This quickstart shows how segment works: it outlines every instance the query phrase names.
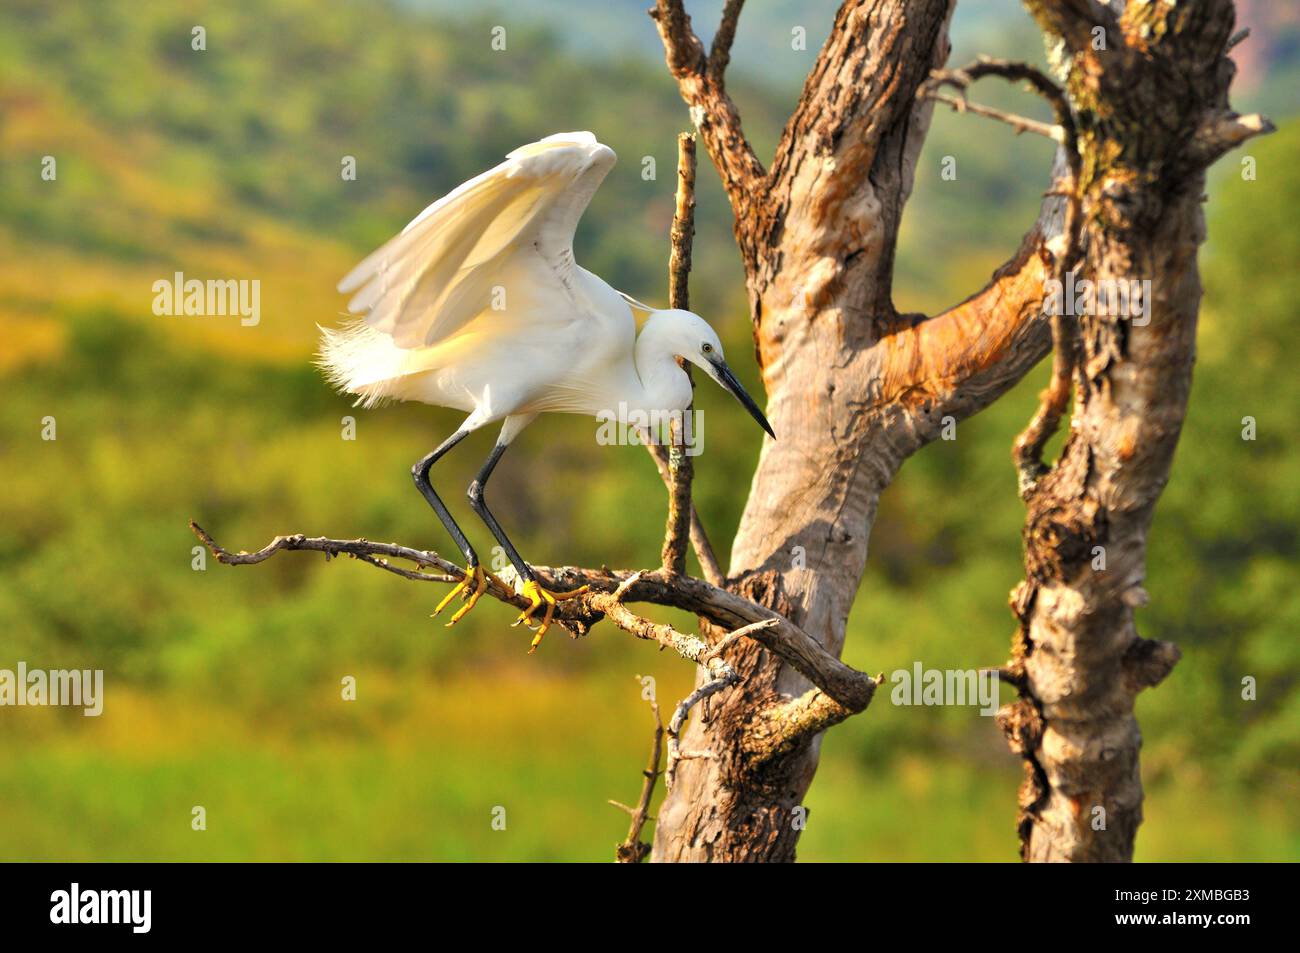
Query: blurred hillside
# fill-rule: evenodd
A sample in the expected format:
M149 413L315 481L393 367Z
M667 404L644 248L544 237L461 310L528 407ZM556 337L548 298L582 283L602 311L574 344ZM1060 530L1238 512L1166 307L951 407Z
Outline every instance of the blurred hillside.
M523 5L502 0L484 0L469 6L458 0L400 0L407 9L439 19L470 17L501 25L521 23L548 26L567 51L583 59L612 61L634 58L660 65L664 53L655 30L646 28L651 0L531 0ZM828 33L840 0L766 0L747 4L739 22L730 73L773 90L799 90L810 65ZM1300 5L1282 0L1236 0L1238 27L1251 29L1251 40L1237 47L1233 54L1240 70L1235 90L1238 109L1287 112L1300 78ZM1042 43L1020 0L962 0L953 15L954 62L965 62L980 53L1018 58L1035 58ZM709 44L719 20L724 0L686 0L696 33ZM800 36L806 40L801 49L794 48Z
M354 563L286 553L256 568L192 567L191 517L235 549L293 530L447 548L443 532L409 483L409 465L454 428L458 415L418 406L359 412L328 391L310 365L317 330L340 312L334 281L428 202L521 143L561 129L593 129L622 156L580 229L582 263L636 296L662 303L676 136L687 116L656 57L584 55L596 42L512 14L507 51L489 48L491 18L339 0L247 4L8 1L0 10L0 666L104 667L108 697L101 719L53 709L0 709L0 858L607 859L627 824L604 800L634 798L650 732L638 676L655 675L665 704L686 693L691 671L608 628L576 643L555 632L533 659L505 607L484 604L452 631L427 618L440 593ZM1142 859L1300 859L1296 626L1300 623L1300 457L1291 416L1300 399L1289 355L1297 288L1299 139L1290 125L1252 148L1259 177L1244 182L1234 153L1211 181L1201 353L1189 422L1155 529L1143 635L1178 640L1186 655L1171 680L1141 700L1149 796ZM909 463L884 502L846 656L867 671L997 664L1013 629L1004 595L1019 578L1021 509L1007 452L1045 378L1042 368L1003 401ZM884 701L828 736L801 853L805 859L1012 859L1017 767L990 721L964 709L896 709ZM900 306L934 311L972 292L1014 248L1047 184L1049 144L946 111L935 116L900 248ZM531 427L494 479L495 509L530 560L640 566L657 561L663 490L642 450L597 448L585 421L560 417ZM757 385L729 216L712 171L703 171L692 304L717 324L747 385ZM697 502L724 554L758 453L756 430L722 393L702 385L706 451L698 463ZM188 277L260 279L262 320L154 317L152 283L180 270ZM799 79L740 72L734 87L761 155L770 154ZM957 22L958 59L998 38L1040 59L1032 27L974 14ZM447 458L434 475L455 506L492 439L484 434ZM566 22L604 32L618 6L572 1ZM1258 89L1294 112L1294 92L1264 66ZM990 86L978 98L1038 114L1024 95ZM652 26L636 2L632 44L655 48ZM817 46L830 18L808 14L810 51ZM737 41L762 50L763 15ZM209 831L190 831L190 808L207 806ZM339 701L342 676L358 678L358 701ZM1259 701L1240 701L1243 676L1259 679ZM494 805L509 809L506 832L488 826ZM1245 415L1258 419L1258 441L1239 439ZM945 155L957 158L955 182L936 174ZM358 419L356 441L340 439L345 414ZM207 51L190 49L194 25L206 27ZM340 178L342 157L356 157L357 181ZM58 440L41 440L42 418L56 418ZM42 157L56 157L57 179L41 179Z

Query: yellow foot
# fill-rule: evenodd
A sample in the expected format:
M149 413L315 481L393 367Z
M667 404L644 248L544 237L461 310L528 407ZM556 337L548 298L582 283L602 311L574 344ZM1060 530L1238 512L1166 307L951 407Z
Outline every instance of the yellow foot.
M515 624L523 623L531 627L538 625L528 651L530 655L534 653L551 623L557 602L573 598L587 591L589 587L585 585L567 592L551 592L543 588L534 580L528 580L520 593L530 601L529 607L521 612ZM539 625L533 618L533 613L544 604L546 609Z
M465 577L447 593L437 606L431 616L436 617L458 594L465 600L465 604L456 611L446 625L450 627L456 623L476 605L486 588L489 579L503 590L510 591L493 573L484 571L481 565L467 566Z

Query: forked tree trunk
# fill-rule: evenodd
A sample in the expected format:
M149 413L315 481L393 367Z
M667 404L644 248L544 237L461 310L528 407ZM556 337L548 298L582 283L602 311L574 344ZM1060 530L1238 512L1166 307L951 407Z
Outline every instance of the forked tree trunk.
M788 616L834 654L843 647L847 617L862 575L878 499L907 456L938 435L945 421L976 413L1016 383L1048 350L1051 337L1041 309L1045 283L1062 248L1062 199L1050 196L1021 247L983 291L939 316L901 315L892 307L891 282L897 233L931 110L917 89L946 58L950 0L845 0L768 171L750 151L722 78L741 1L729 0L713 51L706 55L678 1L660 0L655 13L669 64L730 197L752 305L755 339L777 441L766 440L732 553L731 588ZM1086 359L1100 396L1080 406L1095 447L1072 439L1070 457L1054 478L1064 489L1074 471L1097 488L1083 521L1112 515L1108 540L1113 582L1088 593L1100 610L1077 636L1108 659L1129 658L1133 686L1156 679L1168 652L1131 647L1133 587L1141 576L1142 540L1181 422L1197 294L1194 264L1201 166L1139 179L1094 209L1140 216L1141 224L1100 231L1090 246L1088 266L1129 276L1136 268L1155 278L1163 315L1143 336L1115 342L1123 328L1089 330ZM797 810L816 771L820 733L849 714L772 654L750 642L728 653L744 681L703 706L684 737L682 748L714 754L683 762L657 819L654 860L793 860L800 827ZM1139 175L1172 151L1199 119L1179 113L1172 124L1149 130L1129 121L1090 135L1089 195L1100 196L1114 185L1100 160L1113 142L1139 141L1145 158L1122 167ZM1061 825L1051 758L1039 758L1026 822L1046 844ZM1163 105L1170 63L1191 52L1181 48L1165 62L1126 47L1123 62L1143 80L1143 106ZM1026 611L1028 645L1047 645L1068 608L1042 585ZM1028 654L1029 681L1046 705L1016 710L1058 718L1046 652ZM1061 0L1038 14L1043 22L1098 13L1089 0ZM1088 105L1104 115L1129 78L1106 85ZM1131 723L1131 694L1112 711L1126 740ZM1082 57L1075 63L1070 89L1096 81ZM1037 526L1053 483L1044 479L1030 512ZM1223 106L1226 77L1202 106ZM1198 84L1206 68L1196 67L1173 79ZM1121 788L1136 779L1135 744L1131 770L1119 770ZM1117 809L1116 826L1137 820Z
M1046 327L1035 312L1044 272L1038 228L990 288L952 311L926 321L893 310L890 281L898 227L931 109L915 97L920 85L947 56L948 0L851 0L844 5L788 126L774 167L759 182L747 177L752 156L733 157L744 140L705 113L699 129L731 193L755 318L755 335L777 441L766 441L733 552L730 574L738 591L783 613L837 655L843 646L847 615L862 574L879 495L908 455L938 434L945 416L961 417L985 405L1017 380L1047 349ZM705 709L689 728L683 748L712 750L716 758L685 761L658 817L654 856L658 860L792 860L798 833L795 814L817 766L817 726L838 720L828 701L766 651L750 645L730 656L745 681ZM775 754L763 742L777 734L785 737ZM699 95L725 98L725 91L706 85ZM808 730L790 732L790 721L803 717Z

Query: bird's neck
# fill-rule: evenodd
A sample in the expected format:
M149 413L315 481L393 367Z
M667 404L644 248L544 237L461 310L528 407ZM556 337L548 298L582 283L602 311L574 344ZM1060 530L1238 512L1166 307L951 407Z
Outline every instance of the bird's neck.
M689 376L678 363L671 347L656 332L651 320L638 336L634 352L636 370L640 385L640 392L630 404L638 404L633 409L649 412L672 412L685 410L691 403L693 392Z

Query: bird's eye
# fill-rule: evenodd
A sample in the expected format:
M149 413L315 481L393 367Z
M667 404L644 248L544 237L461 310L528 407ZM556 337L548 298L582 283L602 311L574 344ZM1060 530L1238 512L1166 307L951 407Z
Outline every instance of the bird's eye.
M706 342L702 346L702 351L707 354L712 352L713 348L712 345Z

